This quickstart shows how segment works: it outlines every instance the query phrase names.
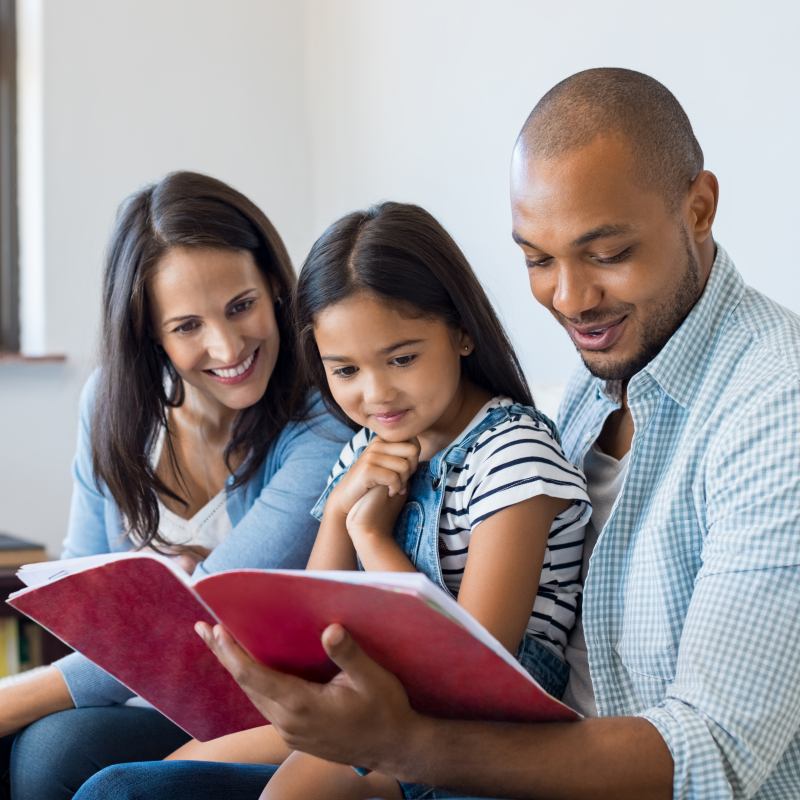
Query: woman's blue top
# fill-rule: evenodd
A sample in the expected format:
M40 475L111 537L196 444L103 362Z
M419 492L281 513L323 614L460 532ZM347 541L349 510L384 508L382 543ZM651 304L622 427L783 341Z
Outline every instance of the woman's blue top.
M196 577L232 568L305 568L319 525L309 512L324 488L327 476L343 445L352 435L352 431L327 412L320 397L313 394L304 419L289 422L272 443L263 462L247 483L234 489L232 476L228 481L226 506L233 530L195 570ZM91 446L91 422L97 376L96 372L88 381L81 395L77 448L73 466L74 484L67 535L63 544L62 559L129 550L133 546L124 531L120 511L106 488L94 480ZM76 707L107 705L123 702L133 696L129 690L77 652L54 663L63 676Z

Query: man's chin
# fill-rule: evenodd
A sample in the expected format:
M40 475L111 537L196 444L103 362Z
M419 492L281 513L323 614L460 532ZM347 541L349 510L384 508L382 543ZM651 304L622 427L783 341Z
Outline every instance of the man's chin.
M579 351L583 363L592 375L604 381L628 381L651 361L649 357L642 357L625 359L602 356L595 354L589 355L583 351Z

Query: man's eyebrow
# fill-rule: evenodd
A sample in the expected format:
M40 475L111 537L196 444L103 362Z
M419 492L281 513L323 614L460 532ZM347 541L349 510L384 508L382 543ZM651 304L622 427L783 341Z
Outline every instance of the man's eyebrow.
M572 246L577 247L581 246L600 238L604 238L622 235L631 233L634 229L633 225L623 224L609 224L602 225L588 231L580 236L572 242Z
M628 234L634 231L634 226L624 224L609 224L602 225L588 231L577 238L570 245L574 247L579 247L589 243L597 239ZM515 231L512 231L512 238L517 244L545 252L539 246L527 240Z
M378 351L379 355L387 355L396 350L402 348L422 343L424 339L409 339L394 343ZM321 360L325 361L348 362L354 360L344 355L321 355Z

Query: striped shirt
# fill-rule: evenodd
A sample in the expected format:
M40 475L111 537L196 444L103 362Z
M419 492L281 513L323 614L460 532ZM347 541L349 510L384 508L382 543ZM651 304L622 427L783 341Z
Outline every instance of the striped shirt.
M472 531L483 521L503 509L539 495L545 495L574 501L554 519L550 530L538 590L527 631L559 653L563 653L568 634L574 623L579 594L584 529L591 512L584 475L565 458L561 448L544 424L527 415L513 414L500 423L486 430L475 440L463 465L449 469L439 524L439 557L446 586L456 597L463 577ZM373 435L366 429L361 429L345 447L329 478L329 482L351 466ZM513 404L508 397L495 397L483 406L456 440L478 425L491 409Z
M725 251L720 247L702 297L660 353L628 383L627 399L635 427L625 481L593 551L584 587L582 616L596 706L601 716L641 715L656 727L673 755L674 798L786 800L800 797L800 318L745 285ZM565 452L579 465L618 402L612 388L582 370L567 389L560 416Z

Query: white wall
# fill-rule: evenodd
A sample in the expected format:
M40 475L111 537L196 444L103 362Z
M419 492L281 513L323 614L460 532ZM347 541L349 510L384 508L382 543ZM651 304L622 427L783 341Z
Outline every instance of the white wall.
M793 257L800 165L796 144L800 139L800 113L794 101L800 58L796 42L800 13L793 4L681 0L659 4L614 0L561 3L503 0L490 3L458 0L379 2L372 0L310 0L308 57L309 101L313 110L312 149L314 220L319 231L337 215L383 198L418 202L438 216L462 246L501 311L533 383L561 384L577 360L568 339L530 298L521 254L510 238L507 177L512 144L530 109L544 92L563 77L590 66L623 66L650 73L666 84L686 108L706 155L706 164L721 180L721 200L716 233L750 283L800 312L800 273Z
M748 281L800 312L800 273L793 262L794 189L800 182L800 162L793 143L800 140L800 115L794 102L800 57L795 41L800 12L791 4L680 0L661 5L619 0L559 4L521 0L303 0L230 0L223 4L207 0L76 0L43 3L43 152L46 346L70 356L65 366L0 367L0 528L41 538L55 548L63 532L69 493L67 469L72 447L76 394L93 358L102 252L117 203L127 192L173 168L196 168L215 174L250 194L275 221L297 262L320 231L340 214L387 197L420 203L437 215L463 247L506 320L532 382L560 385L577 359L562 332L529 297L522 260L511 240L507 193L508 160L516 133L537 98L559 79L588 66L613 65L640 69L662 80L685 106L723 191L716 231Z

